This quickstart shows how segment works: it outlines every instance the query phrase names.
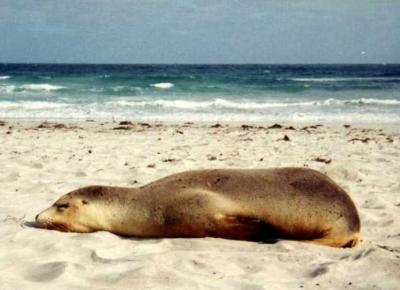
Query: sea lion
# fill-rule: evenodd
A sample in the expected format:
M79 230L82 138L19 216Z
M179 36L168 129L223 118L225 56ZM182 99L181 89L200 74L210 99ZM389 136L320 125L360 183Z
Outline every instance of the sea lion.
M36 216L36 223L43 228L84 233L102 230L125 236L148 237L216 237L241 240L264 241L275 239L286 239L303 241L335 247L353 247L359 242L360 220L355 205L347 193L327 176L317 171L305 168L242 169L220 169L188 171L168 176L138 188L133 188L102 186L88 186L71 192L61 197L50 207Z

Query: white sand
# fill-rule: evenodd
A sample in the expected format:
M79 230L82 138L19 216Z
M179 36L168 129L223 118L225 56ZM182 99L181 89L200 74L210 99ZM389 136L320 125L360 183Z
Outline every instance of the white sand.
M169 125L149 128L135 125L133 130L113 130L119 123L80 122L75 124L79 129L35 129L40 123L8 121L0 129L0 179L1 191L0 214L0 289L255 289L400 289L400 136L398 131L400 124L389 125L376 125L369 131L355 125L348 129L341 126L325 126L310 130L256 129L243 130L239 125L225 125L221 128L211 128L207 125L194 124L189 127ZM125 186L137 186L167 175L188 169L211 168L265 168L279 166L307 166L323 171L333 178L349 192L359 210L362 222L362 243L354 249L339 249L286 241L270 244L266 244L218 239L127 239L105 232L88 234L66 233L34 228L32 224L35 215L55 201L62 194L82 186L94 184ZM316 157L332 159L330 164L313 161ZM292 141L279 141L286 133ZM372 138L366 143L350 139ZM176 159L167 163L164 159ZM147 166L155 163L154 169Z

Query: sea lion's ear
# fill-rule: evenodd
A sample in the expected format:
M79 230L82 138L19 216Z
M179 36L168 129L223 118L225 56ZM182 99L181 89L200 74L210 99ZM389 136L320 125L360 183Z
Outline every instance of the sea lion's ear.
M80 201L83 203L81 204L88 204L88 201L84 200Z

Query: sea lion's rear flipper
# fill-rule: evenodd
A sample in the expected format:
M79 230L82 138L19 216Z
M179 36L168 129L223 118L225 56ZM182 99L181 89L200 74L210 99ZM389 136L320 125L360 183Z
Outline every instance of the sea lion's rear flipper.
M333 236L333 235L325 237L319 239L309 240L305 240L301 242L303 242L315 244L319 245L335 247L342 248L348 248L355 247L360 241L359 233L355 233L353 236L349 237L343 237L339 235Z
M220 237L233 239L246 240L266 242L276 242L276 239L283 238L283 234L277 229L271 225L259 219L250 216L238 215L232 215L216 214L215 219L217 226L218 236Z

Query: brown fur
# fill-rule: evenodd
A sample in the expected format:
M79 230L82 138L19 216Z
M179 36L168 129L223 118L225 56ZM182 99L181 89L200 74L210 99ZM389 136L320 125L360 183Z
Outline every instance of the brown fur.
M131 188L96 186L81 188L62 197L57 201L54 209L38 216L38 224L51 229L51 224L56 224L53 229L85 232L104 230L127 236L150 237L204 237L208 236L242 240L265 241L273 239L285 239L298 240L336 247L351 247L356 245L359 239L360 221L356 208L347 193L328 177L314 170L302 168L279 168L275 169L239 170L224 169L191 171L172 175L153 182L139 188ZM94 223L90 214L85 212L95 211L98 207L102 211L97 215L98 222ZM72 207L64 208L61 214L56 205L70 201ZM79 222L75 221L79 215L86 215Z

